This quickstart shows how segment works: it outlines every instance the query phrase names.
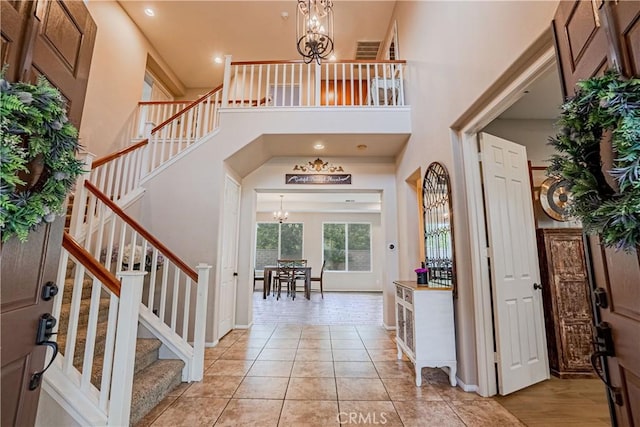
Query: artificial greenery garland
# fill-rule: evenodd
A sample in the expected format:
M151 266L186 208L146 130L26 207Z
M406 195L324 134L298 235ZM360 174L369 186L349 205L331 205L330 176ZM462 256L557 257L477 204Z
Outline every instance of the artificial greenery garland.
M640 247L640 79L625 79L615 72L609 71L603 76L580 81L575 96L563 104L561 117L558 123L561 129L559 134L549 141L560 154L552 156L549 174L567 180L572 196L569 205L570 214L580 219L586 232L599 235L604 246L629 251ZM602 159L600 153L601 139L610 135L613 154L613 168L607 172L615 189L607 182L607 178L602 170Z
M76 159L76 153L79 147L77 130L67 119L65 102L57 89L53 88L44 77L39 78L36 85L25 83L9 83L0 75L1 108L0 113L1 140L0 151L0 226L3 243L14 235L22 242L27 240L28 234L43 222L52 222L61 210L66 197L77 177L82 171L83 163ZM29 175L29 166L40 162L43 171L38 179ZM28 184L24 181L35 181Z

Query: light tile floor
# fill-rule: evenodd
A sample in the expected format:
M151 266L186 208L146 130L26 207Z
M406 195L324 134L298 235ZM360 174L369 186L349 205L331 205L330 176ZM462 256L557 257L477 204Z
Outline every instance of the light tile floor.
M545 426L604 427L608 425L607 407L602 385L596 380L561 380L553 378L506 397L486 398L449 386L447 376L439 369L423 369L423 387L415 387L412 365L406 359L398 360L393 332L382 329L382 293L325 293L323 300L317 292L307 301L300 292L295 301L285 297L278 301L274 298L262 299L262 291L254 293L254 326L249 330L233 330L216 347L206 349L205 377L202 382L180 385L142 421L139 426L341 426L356 425L411 426Z
M254 324L272 324L280 323L306 325L381 325L383 320L382 315L382 292L365 293L337 292L324 292L324 299L319 292L312 292L310 300L305 299L303 292L298 292L295 300L284 295L278 300L273 296L269 296L265 300L261 290L253 293L253 318Z
M412 365L406 360L397 360L393 335L379 326L365 325L338 325L312 326L279 324L275 325L255 325L249 330L234 330L222 339L217 347L207 349L205 378L202 382L181 385L142 421L140 425L163 426L323 426L356 425L414 426L517 426L523 424L494 399L485 399L449 386L447 376L438 369L423 369L423 387L415 387Z

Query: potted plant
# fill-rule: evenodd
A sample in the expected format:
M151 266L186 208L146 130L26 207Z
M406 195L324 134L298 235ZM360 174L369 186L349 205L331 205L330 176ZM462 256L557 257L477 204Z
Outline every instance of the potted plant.
M82 171L83 163L75 158L79 147L77 129L68 121L65 102L59 91L50 85L44 77L40 77L35 85L28 83L10 83L5 80L3 72L0 76L0 93L1 97L0 122L0 227L3 243L15 236L22 242L26 241L29 233L44 222L52 222L64 208L65 200L77 177Z

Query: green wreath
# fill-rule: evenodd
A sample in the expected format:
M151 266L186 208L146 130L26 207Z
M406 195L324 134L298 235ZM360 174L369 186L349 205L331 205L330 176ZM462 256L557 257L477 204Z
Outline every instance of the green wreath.
M77 130L67 119L65 102L57 89L53 88L44 77L39 78L36 85L25 83L10 84L1 75L0 80L1 103L0 114L1 141L0 150L0 227L3 243L14 235L22 242L27 241L28 233L44 222L52 222L62 209L67 195L82 170L83 163L76 159L76 154L79 147Z
M590 234L599 234L602 242L605 246L628 251L638 248L640 244L640 79L625 79L615 72L609 71L603 76L580 81L575 96L563 104L561 117L558 123L561 129L559 134L550 139L550 144L560 153L552 157L548 171L551 176L566 179L572 195L569 205L569 212L580 220L586 232ZM614 156L612 169L606 172L608 176L602 171L602 159L600 153L600 144L603 137L610 135Z

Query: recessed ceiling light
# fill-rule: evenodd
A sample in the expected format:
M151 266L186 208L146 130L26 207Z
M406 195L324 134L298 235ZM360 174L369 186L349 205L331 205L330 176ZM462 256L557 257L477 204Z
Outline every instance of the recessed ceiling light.
M329 58L330 61L336 61L336 55L334 54L332 54Z
M314 144L313 148L317 150L321 150L325 148L325 146L321 143L318 143Z
M367 145L363 144L359 144L358 146L357 144L357 149L360 150L365 150L369 147Z
M219 64L223 63L223 59L220 57L215 57L214 60L215 63Z
M146 8L144 11L144 13L148 16L152 17L156 15L155 14L154 10L150 8Z

